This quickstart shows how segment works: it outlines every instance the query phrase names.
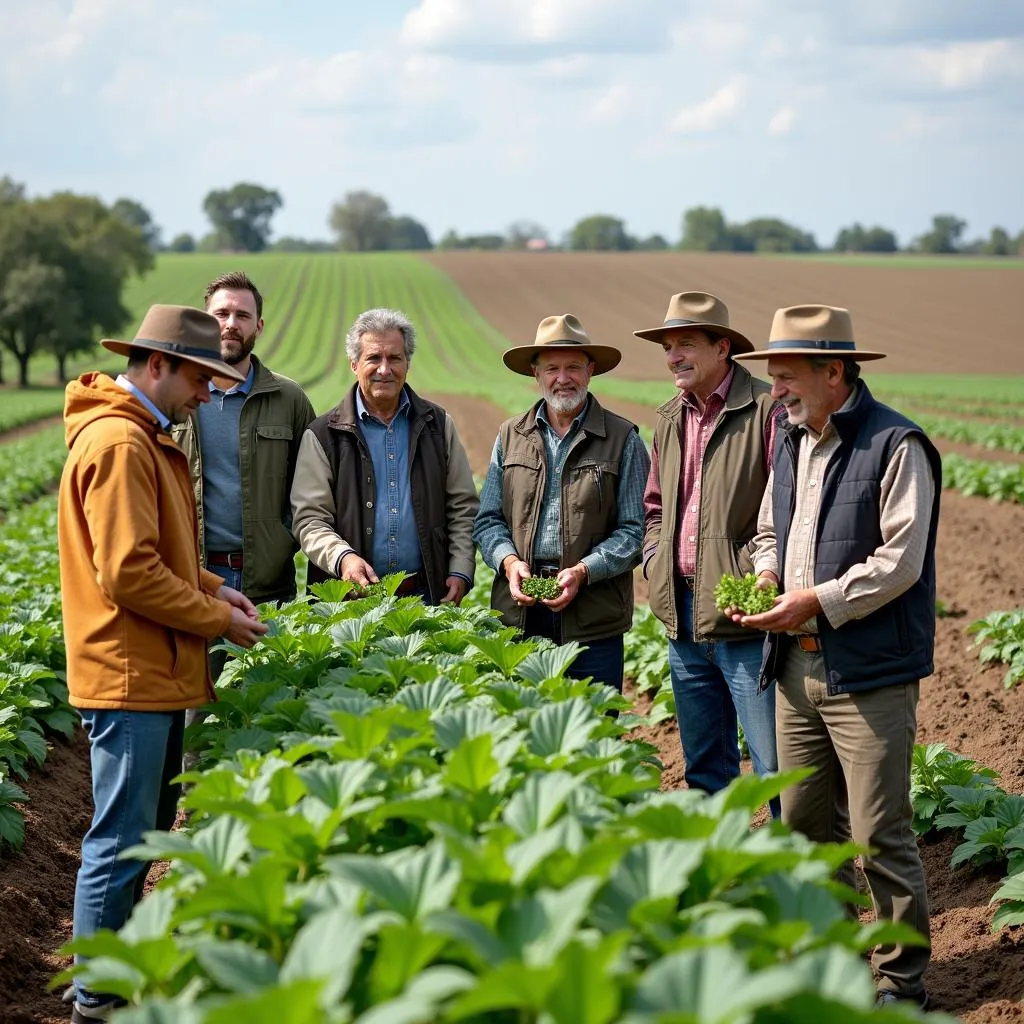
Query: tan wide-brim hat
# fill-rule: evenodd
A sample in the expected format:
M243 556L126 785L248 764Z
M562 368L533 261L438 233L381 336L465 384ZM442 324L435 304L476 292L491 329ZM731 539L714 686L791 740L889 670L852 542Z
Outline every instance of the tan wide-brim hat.
M780 308L775 313L766 349L744 354L736 358L748 360L773 358L786 355L801 356L824 355L851 359L859 362L886 358L886 353L858 349L855 343L850 312L845 308L811 304Z
M553 350L584 349L589 357L596 365L593 371L595 375L607 372L615 367L621 361L621 353L617 348L592 343L582 323L571 313L546 317L541 321L537 329L535 340L532 344L513 347L503 354L503 361L508 368L522 375L533 376L533 362L543 352Z
M716 338L722 337L730 339L730 355L753 351L754 346L743 334L729 326L729 311L724 302L712 294L700 291L686 291L671 297L663 325L657 327L633 332L635 336L660 343L665 332L682 328L697 328Z
M242 382L246 376L222 359L220 347L221 335L219 322L206 312L189 306L155 304L150 307L132 342L105 338L100 343L109 350L122 355L129 355L132 349L145 349L166 353L205 367L214 374Z

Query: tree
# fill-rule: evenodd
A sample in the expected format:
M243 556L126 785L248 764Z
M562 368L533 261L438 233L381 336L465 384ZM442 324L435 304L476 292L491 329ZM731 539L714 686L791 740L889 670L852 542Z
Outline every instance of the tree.
M161 246L160 238L161 230L153 220L151 215L147 209L135 200L124 198L118 198L111 208L111 213L139 231L150 249L157 252Z
M384 198L365 190L355 190L347 193L342 201L332 206L328 221L330 228L338 237L338 247L344 251L360 252L385 250L390 247L392 224L389 206Z
M914 247L922 252L933 253L957 253L963 232L966 227L965 221L951 214L934 215L931 230L920 236L914 243Z
M412 251L428 250L433 248L433 244L424 225L410 216L403 215L390 220L390 235L388 248L393 250Z
M625 251L633 248L634 241L626 232L623 221L609 215L592 215L577 222L570 234L570 248L579 251Z
M727 251L735 248L732 233L720 209L698 206L684 211L682 226L682 237L679 243L679 249L687 251Z
M311 240L290 236L284 236L274 241L270 248L275 251L282 252L332 252L336 250L335 244L325 240Z
M1001 227L996 226L992 228L990 236L987 242L983 243L982 248L983 252L990 255L1001 256L1013 255L1016 251L1014 243L1007 231Z
M512 223L506 230L506 247L515 250L525 250L529 248L543 249L550 247L550 240L547 230L537 222L525 219L521 219Z
M196 242L194 237L188 232L177 234L168 245L168 251L175 252L194 252L196 249Z
M643 251L666 251L669 247L667 240L661 235L656 233L644 239L640 240L636 243L636 249Z
M777 218L757 218L733 228L736 248L741 251L749 251L775 253L786 252L813 252L819 249L812 235Z
M259 252L267 248L271 230L271 219L284 203L279 193L251 183L238 183L228 190L213 190L205 197L203 208L216 233L227 246L237 251Z
M17 182L5 174L0 180L0 208L15 203L20 202L25 200L25 186Z
M894 233L887 229L877 226L865 229L860 223L855 223L851 226L840 230L833 247L835 251L854 252L895 252L898 248Z

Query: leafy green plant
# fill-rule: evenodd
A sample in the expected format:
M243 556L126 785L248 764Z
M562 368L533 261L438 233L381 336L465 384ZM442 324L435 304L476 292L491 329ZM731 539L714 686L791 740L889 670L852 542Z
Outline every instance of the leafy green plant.
M969 459L956 454L947 454L942 458L943 486L955 489L967 496L989 497L994 501L1009 501L1024 504L1024 464L1000 463Z
M951 751L942 742L926 745L916 745L913 752L911 770L911 797L913 809L912 828L916 835L923 836L936 827L938 816L950 811L955 797L950 794L950 787L979 792L985 798L996 789L992 783L999 775L994 770L978 766L974 760Z
M524 594L539 600L555 600L562 594L562 588L555 577L531 577L521 580L521 589Z
M1024 925L1024 871L1019 870L1003 879L1003 883L990 900L990 904L1001 903L994 915L991 926L993 932L998 931L1003 927Z
M974 645L982 647L978 657L982 663L1000 662L1009 666L1003 678L1004 686L1009 689L1024 680L1024 610L993 612L967 627L967 632L974 635Z
M736 608L748 615L760 614L771 609L778 594L777 586L769 581L760 581L754 573L748 573L740 578L727 574L723 575L713 591L716 605L719 609Z

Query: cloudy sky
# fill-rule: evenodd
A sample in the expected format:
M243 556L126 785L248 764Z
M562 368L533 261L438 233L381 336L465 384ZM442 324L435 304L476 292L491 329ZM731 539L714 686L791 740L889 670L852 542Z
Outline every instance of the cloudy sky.
M349 189L366 188L386 196L393 211L422 219L435 238L452 226L461 233L501 230L520 217L539 221L557 238L581 216L601 212L623 217L630 232L678 238L682 210L695 205L721 206L729 221L774 214L812 231L823 245L852 220L891 227L904 245L944 211L964 217L972 238L999 224L1015 233L1024 227L1024 4L1017 0L442 0L174 0L0 0L0 170L25 183L32 195L63 189L141 200L169 235L208 230L200 205L207 191L247 179L279 190L286 203L274 221L275 233L326 238L329 206Z

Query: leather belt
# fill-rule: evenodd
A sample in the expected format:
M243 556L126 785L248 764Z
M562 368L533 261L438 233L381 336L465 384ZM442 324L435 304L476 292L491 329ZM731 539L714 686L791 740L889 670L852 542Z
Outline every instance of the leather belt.
M420 571L414 574L407 575L395 592L395 596L406 596L411 593L427 589L427 581L424 572Z
M558 563L539 563L533 567L533 574L540 578L551 578L556 577L561 570Z
M821 653L823 648L820 636L816 634L804 634L795 634L795 639L800 649L806 653L811 654Z
M206 557L208 564L225 567L235 570L242 570L243 560L243 553L239 551L237 552L207 552Z

